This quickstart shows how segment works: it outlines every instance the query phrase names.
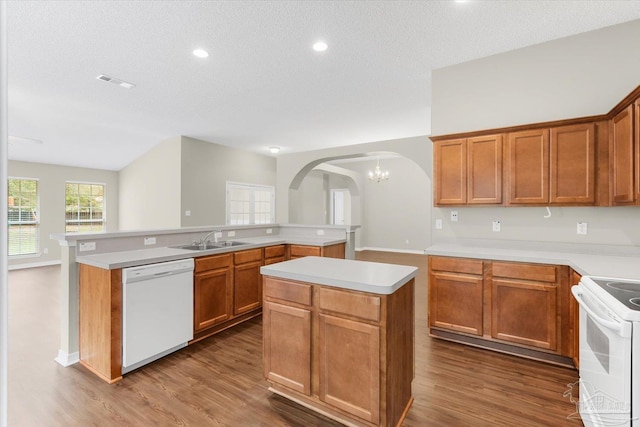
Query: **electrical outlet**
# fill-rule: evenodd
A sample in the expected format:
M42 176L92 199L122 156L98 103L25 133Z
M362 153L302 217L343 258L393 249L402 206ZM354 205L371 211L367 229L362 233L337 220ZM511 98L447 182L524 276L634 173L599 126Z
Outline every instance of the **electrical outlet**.
M458 220L458 211L451 211L451 221L453 222L457 222Z
M272 228L268 228L267 230L266 228L266 234L272 234L273 232Z
M580 235L587 235L588 231L587 223L585 222L578 222L577 225L577 234Z
M435 228L438 229L442 229L443 227L443 223L442 219L436 219L435 224Z
M189 217L191 216L191 212L190 210L186 210L185 212L185 216Z
M154 237L145 237L144 240L144 245L155 245L156 243L156 238Z
M409 239L406 239L405 243L408 245L409 243Z
M43 252L44 254L48 254L48 248L43 248Z
M228 233L228 237L235 237L235 231L229 231Z
M320 229L318 230L317 231L317 235L321 236L325 235L325 231L321 229Z
M79 251L91 251L96 250L96 243L94 242L83 242L79 244Z
M218 232L214 232L214 239L217 239L222 238L223 233L220 231Z
M499 220L494 220L492 223L492 228L493 232L500 232L501 230L501 221Z

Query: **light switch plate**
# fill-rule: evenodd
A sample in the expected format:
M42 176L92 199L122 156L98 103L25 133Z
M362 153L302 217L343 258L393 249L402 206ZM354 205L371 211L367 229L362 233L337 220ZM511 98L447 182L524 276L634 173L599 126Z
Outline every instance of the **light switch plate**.
M266 234L272 234L273 232L274 231L270 228L269 228L267 229L266 230Z
M587 222L578 222L577 225L577 234L580 235L587 235L588 231Z
M325 235L325 231L321 229L320 229L318 230L317 231L317 235L321 236Z
M229 231L228 233L228 237L235 237L235 231Z
M438 229L442 229L443 227L443 223L442 219L436 219L435 222L435 228Z
M84 242L79 244L79 251L91 251L96 250L96 243L94 242Z
M152 245L156 244L156 238L154 237L145 237L144 240L144 245Z

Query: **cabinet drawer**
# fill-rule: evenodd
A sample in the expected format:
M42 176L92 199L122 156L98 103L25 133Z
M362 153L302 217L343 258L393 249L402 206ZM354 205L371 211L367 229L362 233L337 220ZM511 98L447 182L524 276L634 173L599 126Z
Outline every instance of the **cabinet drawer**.
M265 255L265 259L269 258L273 258L280 257L285 255L285 246L283 245L279 245L275 246L264 247Z
M195 259L195 273L228 267L232 265L232 254L225 254L221 255L218 255L202 257Z
M311 305L312 297L312 289L311 285L308 285L269 277L265 277L264 286L264 293L265 297L288 301L305 305Z
M483 275L483 260L446 257L430 257L431 263L431 269L434 270L463 273L479 275Z
M262 261L262 248L256 248L258 249L253 249L236 252L234 254L234 262L236 265L255 261Z
M294 245L290 245L290 255L299 257L308 256L321 256L321 247L312 246Z
M367 320L380 321L380 297L361 293L353 293L332 289L318 288L319 309L352 316Z
M497 262L492 262L492 275L495 277L499 277L520 279L544 282L555 283L557 280L557 270L555 266L532 264Z

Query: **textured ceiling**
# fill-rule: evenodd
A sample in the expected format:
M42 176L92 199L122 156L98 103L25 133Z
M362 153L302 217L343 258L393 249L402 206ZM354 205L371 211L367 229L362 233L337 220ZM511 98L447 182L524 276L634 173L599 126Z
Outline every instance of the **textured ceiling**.
M640 1L628 1L364 1L8 1L9 65L9 134L43 141L42 145L18 141L9 146L9 159L119 170L163 139L183 135L267 154L268 146L279 145L284 153L430 134L430 70L618 23L640 18ZM134 89L126 89L95 79L101 73L137 84ZM330 45L325 53L314 52L310 45L322 38ZM210 58L198 59L190 53L198 46L209 50Z

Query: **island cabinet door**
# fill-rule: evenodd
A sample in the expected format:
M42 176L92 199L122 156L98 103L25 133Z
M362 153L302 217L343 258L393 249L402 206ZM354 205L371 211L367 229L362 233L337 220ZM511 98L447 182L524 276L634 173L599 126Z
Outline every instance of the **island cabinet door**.
M379 423L380 387L380 327L370 324L324 314L319 314L319 399L326 403L369 422Z
M263 308L264 354L264 375L266 379L306 395L311 395L311 311L304 309L266 301Z

